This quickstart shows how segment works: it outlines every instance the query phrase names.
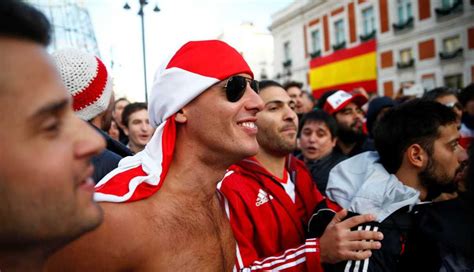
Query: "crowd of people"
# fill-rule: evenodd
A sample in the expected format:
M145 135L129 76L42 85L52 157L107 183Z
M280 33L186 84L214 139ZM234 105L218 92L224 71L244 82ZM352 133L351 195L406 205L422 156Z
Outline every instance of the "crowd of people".
M242 55L226 43L218 40L190 41L174 52L157 73L149 103L132 103L124 98L115 99L112 80L105 66L97 56L80 49L63 49L49 54L46 49L51 40L51 24L40 11L18 0L0 1L0 102L0 121L3 126L0 135L0 271L474 271L474 213L473 208L474 154L474 83L460 90L444 87L426 91L421 98L407 97L396 99L368 95L363 89L327 91L317 100L298 82L257 81Z

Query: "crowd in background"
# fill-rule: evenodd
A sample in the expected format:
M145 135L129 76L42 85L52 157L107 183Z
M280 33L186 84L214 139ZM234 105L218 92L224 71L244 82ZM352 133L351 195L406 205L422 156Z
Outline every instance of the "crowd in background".
M230 46L217 41L191 42L178 51L157 81L158 90L148 104L114 97L112 79L100 58L80 49L64 49L47 56L35 53L49 43L45 20L40 13L13 0L1 4L2 14L14 14L6 20L20 20L24 28L19 30L3 22L0 43L2 56L19 49L17 66L33 61L41 69L27 71L41 91L36 96L58 98L62 93L49 94L43 84L65 87L68 96L34 115L50 111L53 117L72 107L75 116L83 120L68 119L68 137L72 140L86 133L96 132L87 152L79 138L74 145L76 155L84 151L78 177L91 172L88 161L94 165L92 177L96 187L96 200L129 203L130 210L120 211L112 204L101 205L106 221L98 230L52 257L47 264L47 271L67 271L92 267L116 270L162 270L173 269L209 271L249 270L320 271L474 271L473 203L474 164L470 156L474 151L474 82L460 90L444 87L428 90L420 97L389 97L369 94L363 89L327 91L317 99L299 82L256 81L244 60ZM96 206L87 208L92 222L59 241L49 237L42 239L41 234L55 236L42 228L53 230L51 222L46 228L23 208L16 208L8 193L8 185L0 185L0 271L14 271L20 256L30 248L30 238L42 244L52 243L43 253L30 255L45 262L50 255L72 240L100 225L102 212ZM36 162L23 160L13 149L2 154L0 183L18 179L53 178L45 172L28 165L31 176L15 176L8 169ZM0 99L5 99L10 80L26 102L26 84L14 75L0 76ZM7 117L1 117L6 129L0 135L3 148L16 141L13 134L15 127ZM117 235L107 235L114 229L136 243L149 243L133 253L119 242ZM168 252L167 248L197 240L196 229L205 234L195 247L202 250ZM205 187L206 195L198 206L175 203L173 196L195 197ZM166 252L173 260L150 261L149 247ZM154 244L148 229L166 230L165 242ZM19 189L11 189L19 201L24 197L32 201L31 207L42 209L31 200L46 194L28 195ZM210 55L223 51L223 55L213 61L224 61L220 69L208 68ZM48 218L57 211L64 219L74 212L54 208L38 213ZM193 178L202 179L201 169L208 169L210 184L187 182ZM214 267L211 250L217 248L224 262ZM193 188L193 194L173 186L173 178ZM171 217L155 218L150 209L139 206L150 205ZM9 58L2 61L2 71L24 68L13 67ZM29 232L18 232L30 220L35 223ZM151 204L154 193L168 200ZM59 158L49 169L63 169ZM51 133L45 136L53 145L56 136ZM198 228L201 221L211 228L202 230ZM97 258L82 257L96 251ZM90 243L92 237L105 245ZM24 51L33 56L21 58ZM180 215L171 227L166 225ZM49 76L38 76L44 69ZM224 124L235 120L235 127ZM250 144L257 139L258 149ZM33 157L36 146L30 146ZM49 158L38 156L44 163ZM178 205L185 212L176 212ZM185 69L193 70L191 77ZM66 228L56 232L68 233ZM171 180L163 183L168 174Z

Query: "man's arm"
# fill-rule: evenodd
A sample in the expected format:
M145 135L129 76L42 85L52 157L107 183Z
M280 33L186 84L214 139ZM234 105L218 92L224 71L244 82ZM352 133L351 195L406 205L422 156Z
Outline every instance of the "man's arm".
M238 195L227 192L224 200L227 213L229 218L233 233L237 243L236 248L236 267L238 271L269 271L286 269L284 271L302 271L310 269L313 271L323 271L319 259L319 241L317 238L307 239L305 243L295 248L289 248L272 256L261 256L260 252L267 250L271 247L271 241L266 245L257 245L255 242L255 236L259 234L254 232L254 224L256 223L251 221L251 216L245 212L247 209L243 200L239 199ZM268 237L268 239L278 239L274 237ZM264 249L256 247L267 247Z
M371 241L372 240L381 240L383 236L381 233L370 231L351 231L351 228L363 223L373 221L373 216L367 215L362 215L343 220L347 215L347 210L342 210L335 215L326 228L320 239L307 239L303 244L293 248L289 248L272 256L262 256L258 253L264 251L264 247L272 247L268 245L255 245L255 222L251 222L251 215L247 213L248 209L243 198L231 190L225 190L224 186L225 196L225 206L235 238L237 242L237 258L236 265L239 270L251 269L249 271L286 269L286 271L299 271L303 270L322 271L321 263L335 263L344 260L360 260L368 258L371 254L370 250L380 248L380 243ZM268 239L278 239L270 234ZM259 233L260 237L265 234Z
M248 271L266 271L273 270L298 271L304 270L317 271L323 271L321 263L335 263L348 260L347 264L349 268L354 268L368 264L368 259L372 254L371 250L379 249L381 245L377 240L381 240L384 236L376 230L378 229L365 230L360 227L355 232L350 229L361 224L373 221L373 216L369 215L361 215L342 220L347 214L347 210L341 210L334 218L327 227L323 235L320 239L316 238L308 239L299 247L288 249L281 253L259 259L257 255L254 247L250 241L245 239L240 231L237 231L238 238L237 253L237 263L236 265L239 270L251 269Z

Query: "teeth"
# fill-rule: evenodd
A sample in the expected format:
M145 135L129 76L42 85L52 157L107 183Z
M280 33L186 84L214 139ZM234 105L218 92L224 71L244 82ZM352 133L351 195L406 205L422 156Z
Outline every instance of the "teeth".
M250 128L256 128L256 126L254 122L244 122L239 125Z

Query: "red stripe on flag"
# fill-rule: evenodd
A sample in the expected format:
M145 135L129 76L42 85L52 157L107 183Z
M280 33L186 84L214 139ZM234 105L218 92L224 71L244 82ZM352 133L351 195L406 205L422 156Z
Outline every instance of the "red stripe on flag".
M104 90L107 80L107 71L104 64L96 57L97 65L97 75L89 85L83 90L74 95L73 100L73 107L74 111L78 111L84 108L97 101L101 96Z
M327 91L332 90L342 90L349 91L349 92L357 88L361 87L365 89L368 93L375 93L377 90L377 84L376 80L371 80L367 81L363 81L355 82L344 84L332 86L312 90L312 93L315 98L318 99Z
M375 40L371 40L371 41L363 43L358 46L352 48L339 50L327 56L323 57L314 58L314 59L310 61L310 67L313 68L325 65L354 57L368 53L375 52L376 50L376 44Z
M146 183L140 184L135 191L129 201L129 202L144 199L149 197L160 189L168 172L173 157L176 135L175 115L171 115L167 120L165 125L163 129L162 140L162 161L161 163L162 169L160 177L160 181L157 186Z
M162 171L160 177L160 181L157 186L144 182L138 185L130 198L123 202L130 202L148 198L160 189L168 172L173 157L176 135L176 128L174 115L167 119L167 123L163 129L162 142L162 148L163 152L162 159ZM129 192L129 183L134 177L141 176L147 176L148 174L144 172L141 165L123 172L116 175L103 185L97 187L95 191L100 193L119 196L123 196Z
M114 176L108 181L100 186L95 188L95 191L101 193L105 194L112 195L122 196L129 192L129 184L131 179L137 176L143 176L147 175L143 170L141 165L134 168L125 171Z

